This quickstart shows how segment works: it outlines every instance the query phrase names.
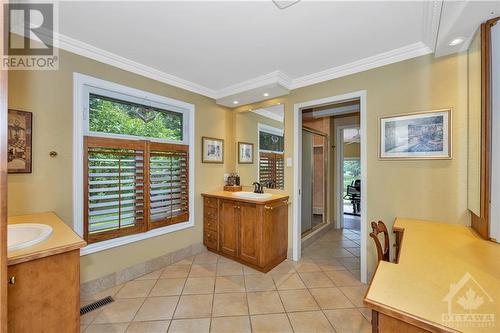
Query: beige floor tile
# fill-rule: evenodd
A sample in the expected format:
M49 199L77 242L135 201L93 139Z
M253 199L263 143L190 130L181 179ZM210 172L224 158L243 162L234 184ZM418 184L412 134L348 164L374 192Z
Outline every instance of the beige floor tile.
M359 308L358 309L365 318L370 322L371 322L372 316L372 310L368 308L364 308Z
M245 286L244 277L242 276L220 276L222 277L217 277L216 280L215 293L236 292L245 292Z
M226 317L212 318L211 327L210 333L251 333L250 317L246 316L239 316L235 317Z
M357 307L363 307L365 306L363 301L367 290L367 286L359 286L355 287L339 287L339 288L350 301Z
M350 247L348 248L345 249L354 255L354 256L359 257L360 257L360 247Z
M216 264L218 260L219 256L218 255L211 252L207 252L205 253L199 254L194 257L193 265L194 264Z
M244 266L243 264L243 269L244 275L258 275L265 276L263 275L268 275L271 273L264 273L247 266Z
M168 332L171 333L208 333L210 328L210 318L204 318L202 319L193 319L173 320L170 325Z
M155 280L159 279L164 269L163 268L158 270L157 270L147 274L141 276L135 279L136 280Z
M360 262L359 258L341 258L340 260L343 265L349 270L359 270L360 268Z
M316 272L321 271L320 267L315 263L312 261L301 261L295 266L295 270L300 273L301 272Z
M171 319L172 317L179 299L179 296L171 296L169 297L151 297L147 298L135 316L134 321L145 321L162 320Z
M189 277L200 277L215 276L216 270L216 264L193 264L190 272Z
M282 275L295 273L295 263L291 261L287 260L285 260L278 265L269 272L272 275Z
M187 278L178 278L174 279L159 279L151 291L149 296L168 296L181 295L186 279Z
M184 288L182 292L183 295L192 294L211 294L214 292L215 278L213 277L189 277L186 281Z
M315 272L299 273L299 275L302 280L308 289L309 288L332 287L334 287L335 286L333 282L328 277L325 273L324 273L320 271L319 272Z
M329 250L330 252L330 256L334 258L339 258L354 257L352 253L343 248L336 248Z
M101 309L97 309L97 310L92 311L80 316L80 324L83 325L88 325L92 324L92 323L99 314L101 311Z
M198 318L209 317L211 316L213 295L185 295L181 296L174 315L174 318Z
M161 279L170 278L186 278L189 274L191 267L191 265L184 265L178 264L180 265L171 265L166 267L160 277Z
M315 260L316 264L319 266L322 271L342 270L346 270L345 269L344 265L337 259L332 259L328 260Z
M335 332L333 328L325 316L321 311L313 311L309 312L296 312L288 314L290 322L295 333L311 333L309 332L320 333Z
M123 284L120 284L120 285L112 287L97 293L93 294L85 295L81 295L80 299L82 300L80 301L94 301L99 300L108 296L115 296L123 286Z
M339 270L337 271L331 271L325 272L328 276L335 284L337 287L346 286L361 286L362 284L356 277L355 275L350 272L346 270L345 271Z
M316 289L308 289L313 296L321 308L322 309L334 309L349 308L353 308L354 306L344 294L337 288L320 288Z
M125 284L115 296L116 299L125 298L132 298L147 297L152 289L156 282L155 280L133 280L135 281L130 281Z
M83 333L88 326L86 325L80 325L80 333Z
M126 333L166 333L170 323L169 319L164 321L155 321L135 322L131 322L126 331Z
M301 290L286 290L278 291L286 311L288 312L299 311L306 311L319 310L318 305L313 297L306 288Z
M269 275L248 275L246 276L245 277L245 283L246 291L248 292L261 291L265 291L276 290L276 287L273 278Z
M215 294L214 297L212 316L215 317L227 316L231 316L248 315L248 305L247 300L246 293L226 293L224 294Z
M274 281L278 290L300 289L305 289L306 287L300 278L298 274L294 273L295 274L277 275L273 276Z
M90 333L122 333L126 331L128 324L129 323L118 323L116 324L100 324L92 325L88 326L86 330L83 332Z
M371 326L367 319L356 309L339 309L335 310L329 310L323 311L328 319L337 332L338 333L371 333Z
M171 264L174 265L191 265L193 263L194 257L195 256L191 256L180 260L173 263Z
M292 333L293 331L289 321L285 314L270 314L264 315L251 316L251 320L252 330L253 333Z
M226 276L243 275L243 268L241 264L235 262L223 263L221 265L220 261L217 266L217 270L216 275L219 276Z
M144 298L134 298L132 299L118 299L114 302L105 306L94 320L93 324L116 323L130 322L132 320L144 301Z
M249 306L249 310L250 314L259 314L280 313L285 312L280 298L278 292L274 291L266 291L264 292L255 292L247 293L248 302Z

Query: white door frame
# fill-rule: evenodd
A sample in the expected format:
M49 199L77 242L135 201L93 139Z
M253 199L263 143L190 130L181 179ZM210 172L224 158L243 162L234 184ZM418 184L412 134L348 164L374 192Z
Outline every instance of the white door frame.
M293 179L294 184L293 197L293 220L292 235L293 239L292 246L292 258L296 261L300 260L301 254L301 226L300 222L301 216L301 163L299 163L302 159L302 110L308 108L316 106L325 105L337 102L355 99L360 99L360 113L361 159L361 182L363 185L361 188L361 219L360 264L361 282L367 283L367 246L366 242L367 238L367 202L366 198L367 188L367 163L366 130L367 124L366 95L366 90L362 90L354 92L300 103L294 105L294 154L295 165Z
M339 195L337 199L337 203L338 207L336 214L336 219L335 224L336 228L344 228L344 222L343 213L344 215L343 188L344 179L343 174L344 174L343 165L343 155L344 151L343 130L351 128L356 128L360 129L360 125L343 125L335 128L336 134L336 140L335 159L337 167L335 171L335 178L336 182L335 187L336 194Z

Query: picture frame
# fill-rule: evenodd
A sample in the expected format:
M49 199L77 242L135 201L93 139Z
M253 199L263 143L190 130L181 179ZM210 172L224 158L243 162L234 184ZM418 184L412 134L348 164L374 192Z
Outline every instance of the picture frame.
M379 119L379 136L379 160L399 160L452 159L452 108L418 112L381 117Z
M253 164L254 162L254 145L253 143L243 142L238 142L238 163L241 164Z
M224 164L224 140L216 138L208 137L202 137L202 163L209 163Z
M8 150L7 154L8 158L8 174L25 173L32 173L32 124L33 116L31 112L9 109L8 112Z

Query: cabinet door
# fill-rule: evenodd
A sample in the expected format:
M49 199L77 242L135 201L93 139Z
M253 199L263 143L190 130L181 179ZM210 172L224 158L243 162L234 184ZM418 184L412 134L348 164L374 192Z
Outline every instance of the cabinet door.
M219 239L220 243L220 251L233 256L237 256L238 252L238 223L239 215L237 203L232 201L225 200L221 200L220 204L219 225L219 231L220 235Z
M262 234L263 240L263 266L275 260L279 257L286 256L288 248L288 206L286 201L270 204L265 206L264 211L264 221Z
M260 230L261 223L258 223L258 210L255 204L239 203L240 219L240 236L239 257L243 260L250 263L258 265L260 264Z

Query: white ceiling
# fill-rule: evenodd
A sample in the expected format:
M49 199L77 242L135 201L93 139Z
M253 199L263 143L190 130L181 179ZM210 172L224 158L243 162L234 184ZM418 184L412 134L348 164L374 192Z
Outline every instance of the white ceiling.
M60 47L123 68L217 99L221 104L233 107L232 100L241 98L239 106L262 98L262 93L271 85L282 87L267 98L287 93L286 89L292 89L394 62L433 52L441 10L442 1L381 1L359 2L347 1L325 2L302 1L284 10L278 9L272 1L234 2L118 2L62 2L59 6Z

